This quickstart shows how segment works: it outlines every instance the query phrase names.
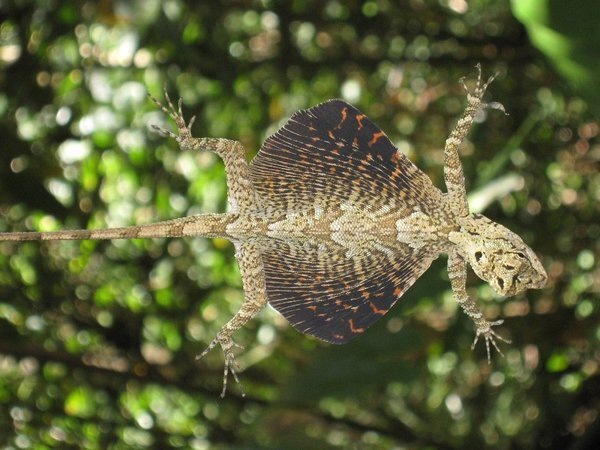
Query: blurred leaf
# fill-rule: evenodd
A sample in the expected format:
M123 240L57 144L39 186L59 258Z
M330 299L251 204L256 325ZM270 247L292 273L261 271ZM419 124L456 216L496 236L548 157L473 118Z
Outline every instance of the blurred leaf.
M597 87L597 81L600 77L600 30L598 26L597 15L598 4L596 0L574 0L566 2L561 0L512 0L512 8L515 15L526 27L533 44L550 59L558 71L587 101L596 114L600 114L600 93Z
M78 387L71 391L65 399L64 408L65 411L68 415L83 418L87 418L92 417L96 410L97 406L94 397L94 393L90 389L83 387Z

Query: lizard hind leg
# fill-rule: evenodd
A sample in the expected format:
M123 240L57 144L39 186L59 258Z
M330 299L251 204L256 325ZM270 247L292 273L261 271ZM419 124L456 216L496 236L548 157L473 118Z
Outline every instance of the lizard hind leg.
M200 359L219 344L224 354L224 376L221 397L224 398L227 388L227 383L229 372L237 383L241 385L237 375L239 368L233 351L234 347L244 348L234 342L232 338L233 333L240 329L260 311L266 303L266 285L260 249L254 242L235 243L236 249L236 255L245 295L245 299L239 310L219 331L209 345L196 359Z
M249 166L246 160L244 147L241 142L228 139L207 137L197 138L192 135L191 129L195 119L195 115L186 124L182 110L182 99L180 98L175 106L171 100L165 88L164 93L166 105L164 105L152 95L148 94L150 98L167 116L173 120L177 128L177 134L159 126L152 124L152 128L162 135L174 139L182 150L209 150L215 152L223 161L225 168L228 197L232 212L248 212L261 210L261 200L255 189L251 179Z
M165 86L164 91L166 106L161 103L156 97L148 93L149 98L169 117L174 121L177 127L179 134L176 134L162 127L155 125L151 125L153 129L163 136L173 138L186 149L189 146L185 143L193 139L190 131L197 116L193 116L187 124L186 123L183 117L182 106L182 98L178 99L177 108L175 108Z
M237 373L240 369L239 365L235 360L233 349L235 347L242 349L244 347L234 342L231 336L233 332L239 328L235 322L231 323L235 317L217 332L217 335L204 351L196 357L196 361L202 358L218 345L221 347L224 355L224 363L223 386L221 394L221 398L224 398L227 388L227 382L230 371L237 384L239 384L242 391L242 396L245 396L241 383L239 380Z

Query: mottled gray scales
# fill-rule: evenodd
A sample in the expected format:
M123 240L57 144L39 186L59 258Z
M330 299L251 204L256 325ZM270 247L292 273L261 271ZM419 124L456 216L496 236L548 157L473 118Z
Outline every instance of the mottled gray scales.
M236 255L243 284L245 299L239 311L223 326L209 345L196 359L200 359L217 345L221 346L225 356L223 386L221 396L225 396L227 385L228 373L231 372L238 385L239 381L236 373L238 369L233 352L234 347L243 348L231 340L231 335L256 315L266 303L265 275L259 246L253 242L242 242L235 245Z
M14 232L0 233L0 240L9 241L61 240L81 240L124 239L196 236L217 237L226 237L226 226L234 219L235 215L227 216L220 214L203 214L165 221L146 225L94 230L70 230L40 233L36 232Z
M514 233L481 215L469 214L463 173L458 152L471 127L475 113L483 108L504 110L499 103L482 103L482 98L493 77L482 83L480 66L474 89L467 89L467 107L444 145L446 194L443 194L410 160L396 149L384 133L357 109L341 100L332 100L293 115L281 129L266 140L255 159L248 165L242 143L228 139L192 137L191 130L194 118L185 124L180 99L176 107L165 92L166 106L152 99L176 124L176 133L154 125L161 134L173 138L183 150L214 152L224 160L230 209L227 213L192 216L148 225L102 230L78 230L47 233L27 232L0 233L0 240L115 239L198 236L227 238L234 244L245 296L239 311L225 324L199 358L218 345L222 349L225 361L222 395L226 392L228 374L238 381L233 334L256 315L267 302L284 315L296 329L329 342L343 343L360 334L384 315L441 253L448 254L448 273L454 297L463 310L474 322L476 339L484 339L489 360L491 347L498 349L496 339L508 342L492 329L502 321L488 321L466 290L467 264L500 295L514 295L527 289L544 287L547 274L532 250Z

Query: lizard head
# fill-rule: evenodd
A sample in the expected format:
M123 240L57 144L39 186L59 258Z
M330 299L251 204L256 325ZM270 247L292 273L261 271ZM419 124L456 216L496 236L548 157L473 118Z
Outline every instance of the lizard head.
M546 285L547 275L541 263L535 254L523 241L520 237L503 226L498 224L479 214L472 214L460 221L461 231L450 233L450 240L459 246L459 251L467 260L477 275L488 283L499 294L505 296L511 296L531 288L541 288Z

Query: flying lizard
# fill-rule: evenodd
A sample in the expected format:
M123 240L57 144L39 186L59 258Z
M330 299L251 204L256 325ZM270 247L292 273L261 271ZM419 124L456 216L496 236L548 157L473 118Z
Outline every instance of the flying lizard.
M198 359L218 345L224 353L223 397L226 391L229 372L239 384L232 335L269 303L299 331L331 343L342 344L358 336L385 314L441 253L448 255L447 269L454 297L462 309L474 321L476 337L484 339L489 362L491 345L499 351L496 340L507 341L492 329L503 321L488 321L466 291L467 264L500 295L511 296L530 288L542 288L548 276L533 251L514 233L482 215L469 213L464 178L458 151L470 129L477 111L484 108L504 110L500 103L484 103L482 98L494 76L483 82L478 64L478 77L472 90L460 79L466 92L467 106L444 144L444 163L445 193L433 185L430 179L393 145L385 133L356 108L342 100L330 100L294 114L276 133L268 137L251 163L247 162L243 145L239 141L217 138L195 138L191 133L194 116L187 124L183 117L181 100L174 106L165 90L165 105L150 97L176 123L177 133L155 126L158 132L174 139L182 150L211 150L223 159L226 174L229 208L227 213L195 215L146 225L107 229L45 232L0 232L0 241L88 239L121 239L167 237L221 237L233 242L245 297L239 310L220 330Z

